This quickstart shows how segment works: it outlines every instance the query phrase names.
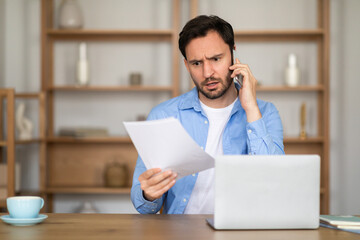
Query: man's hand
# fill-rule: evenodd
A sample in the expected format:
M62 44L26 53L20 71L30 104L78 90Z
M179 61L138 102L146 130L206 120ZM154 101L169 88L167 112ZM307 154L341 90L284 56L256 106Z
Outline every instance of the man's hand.
M175 184L176 180L177 174L172 172L171 170L166 171L161 173L161 169L159 168L154 168L146 171L141 174L138 179L141 184L141 188L143 191L145 199L149 201L154 201L154 200L159 198Z
M243 77L243 87L239 91L239 98L240 102L246 113L248 122L252 122L257 120L261 118L261 113L258 107L256 99L256 89L257 81L250 70L248 65L240 63L240 62L237 58L235 64L228 68L233 71L230 78L234 78L237 75L241 74Z

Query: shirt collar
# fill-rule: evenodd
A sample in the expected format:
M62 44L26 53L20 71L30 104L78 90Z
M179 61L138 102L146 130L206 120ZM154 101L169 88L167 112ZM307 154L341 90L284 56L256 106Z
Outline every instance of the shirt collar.
M202 108L201 109L200 101L198 96L198 92L196 87L195 86L192 90L185 94L179 107L180 107L180 110L190 109L192 108L196 111L201 112Z
M195 111L199 112L202 112L202 109L198 95L198 92L196 87L195 86L192 90L185 94L179 106L180 110L191 109L192 107ZM239 111L244 111L240 103L239 98L237 98L237 99L232 110L230 115L232 115ZM235 83L235 86L238 91L240 87L239 85Z

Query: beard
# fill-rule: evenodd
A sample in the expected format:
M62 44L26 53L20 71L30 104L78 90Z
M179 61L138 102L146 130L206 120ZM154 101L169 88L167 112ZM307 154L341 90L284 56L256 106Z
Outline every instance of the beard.
M203 82L199 83L193 80L194 83L198 91L199 92L209 99L216 99L222 97L229 89L233 81L232 80L230 76L231 76L231 72L229 71L228 76L227 74L226 79L218 78L213 78L213 77L205 79ZM220 84L219 85L216 89L206 89L206 85L211 81L216 81Z

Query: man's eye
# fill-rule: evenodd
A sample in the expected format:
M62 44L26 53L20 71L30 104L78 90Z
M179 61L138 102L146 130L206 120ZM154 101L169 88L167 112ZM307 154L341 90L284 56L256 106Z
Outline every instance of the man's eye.
M221 59L219 58L213 58L214 61L219 61Z
M200 64L200 62L194 62L193 65L195 66L199 66Z

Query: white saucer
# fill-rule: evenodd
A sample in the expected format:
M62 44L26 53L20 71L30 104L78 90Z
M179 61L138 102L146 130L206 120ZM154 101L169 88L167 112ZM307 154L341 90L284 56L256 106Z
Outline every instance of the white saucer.
M43 221L48 217L47 215L39 214L40 215L36 218L18 219L20 218L11 218L10 215L5 215L0 217L4 222L15 226L27 226L34 225Z

